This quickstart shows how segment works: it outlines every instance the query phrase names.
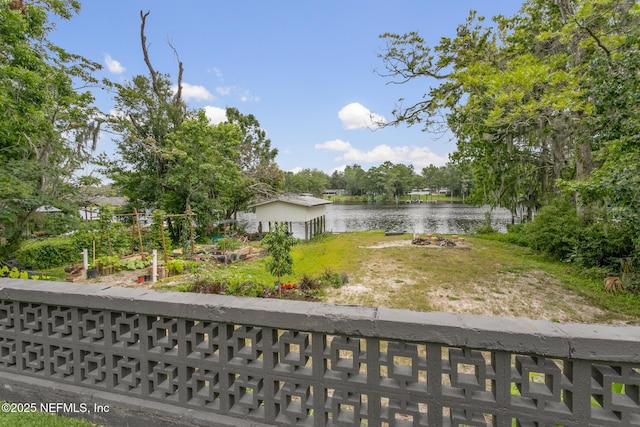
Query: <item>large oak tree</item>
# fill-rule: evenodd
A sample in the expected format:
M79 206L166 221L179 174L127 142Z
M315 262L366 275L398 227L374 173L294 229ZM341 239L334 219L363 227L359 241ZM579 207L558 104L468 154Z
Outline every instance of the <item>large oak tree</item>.
M52 16L69 19L81 8L76 0L47 0L31 3L2 0L0 4L0 112L0 189L0 260L14 252L19 246L28 223L40 206L52 206L77 215L73 202L75 192L74 173L90 159L90 150L95 147L99 128L97 117L89 87L97 83L91 75L100 66L80 56L72 54L50 42L48 36L53 29Z

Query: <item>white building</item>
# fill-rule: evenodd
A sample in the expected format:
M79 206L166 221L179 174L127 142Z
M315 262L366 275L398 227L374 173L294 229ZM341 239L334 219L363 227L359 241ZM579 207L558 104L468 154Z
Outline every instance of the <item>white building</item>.
M269 230L271 229L271 224L280 223L286 223L290 232L292 231L292 223L304 223L305 229L305 240L325 231L326 223L325 217L326 205L333 202L310 196L305 196L285 195L280 197L255 204L256 219L258 222L258 230L263 231L263 223L267 225Z

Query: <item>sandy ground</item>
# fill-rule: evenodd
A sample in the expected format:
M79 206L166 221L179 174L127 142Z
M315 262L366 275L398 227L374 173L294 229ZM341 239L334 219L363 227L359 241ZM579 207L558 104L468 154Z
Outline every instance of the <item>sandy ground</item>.
M595 307L583 298L562 288L561 283L543 271L529 271L526 276L509 273L503 273L490 283L481 281L471 285L458 286L454 283L443 282L439 287L425 291L424 297L435 311L509 317L523 317L560 322L630 324L640 324L639 320L620 316ZM338 289L329 290L326 302L341 304L357 304L362 302L364 296L366 306L388 306L390 292L402 292L403 288L415 285L415 280L405 274L388 258L385 263L377 266L375 272L366 273L358 282L348 284ZM366 247L370 249L381 249L394 246L411 246L411 240L400 240ZM424 250L435 250L434 246L423 246ZM472 249L463 246L459 249ZM389 277L395 278L390 282Z

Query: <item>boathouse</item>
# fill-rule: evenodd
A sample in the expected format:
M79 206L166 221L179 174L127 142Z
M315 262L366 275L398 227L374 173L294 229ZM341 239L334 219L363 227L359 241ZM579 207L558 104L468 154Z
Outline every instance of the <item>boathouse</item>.
M272 224L285 222L287 224L289 232L292 232L292 223L304 223L305 239L309 239L316 235L326 231L326 222L325 215L326 205L333 202L311 196L305 195L284 195L277 198L264 201L253 205L258 223L258 230L264 230L264 225L268 226L269 231Z

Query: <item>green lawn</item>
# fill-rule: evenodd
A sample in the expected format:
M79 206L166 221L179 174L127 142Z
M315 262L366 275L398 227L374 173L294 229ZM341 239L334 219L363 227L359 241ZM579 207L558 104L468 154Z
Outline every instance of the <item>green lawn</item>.
M0 411L0 427L99 427L99 425L82 420L43 412L10 412Z

